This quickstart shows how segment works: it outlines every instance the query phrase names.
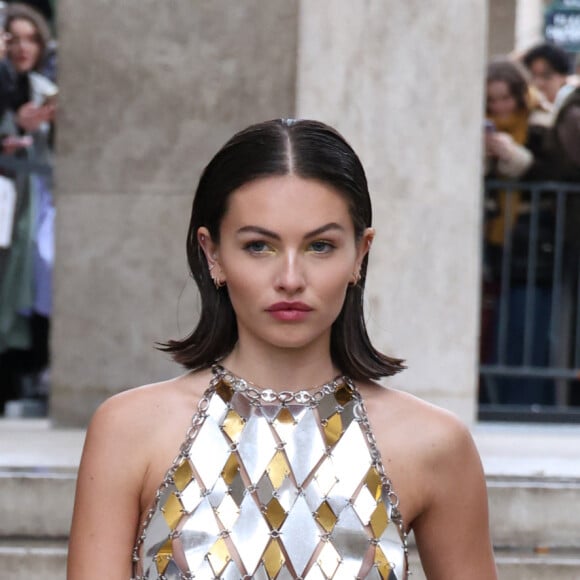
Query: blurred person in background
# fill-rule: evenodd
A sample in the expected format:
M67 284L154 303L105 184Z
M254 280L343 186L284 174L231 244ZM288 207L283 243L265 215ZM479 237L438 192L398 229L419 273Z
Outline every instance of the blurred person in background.
M483 293L482 332L482 361L487 362L498 362L499 317L507 314L499 311L500 291L504 260L510 260L506 271L509 277L507 335L503 363L510 365L521 365L523 360L530 215L531 211L529 193L524 191L492 190L486 199L485 248L485 277ZM497 59L488 64L486 82L486 117L485 142L487 177L494 179L525 179L528 172L542 153L543 144L551 119L549 106L529 83L525 69L517 63L507 59ZM551 275L553 266L553 254L539 248L536 261L535 284L535 321L531 363L535 366L544 366L548 363L549 345L547 337L550 318ZM487 378L486 390L481 392L484 402L528 405L553 403L553 390L549 381L541 379ZM554 217L552 203L540 210L540 234L549 237L554 234ZM507 234L511 239L511 251L508 257L504 251L504 241Z
M571 58L562 48L548 43L542 43L530 49L523 57L523 61L532 75L532 81L538 89L542 91L553 104L553 118L550 129L544 141L542 156L533 164L528 173L529 178L534 180L580 182L580 88L577 75L573 74ZM580 193L569 193L565 205L562 288L560 296L559 321L557 325L560 329L554 349L554 356L559 365L572 368L574 346L575 326L573 321L577 319L577 312L580 307L577 290L580 265ZM580 404L578 382L575 388L570 389L570 403ZM577 56L576 63L580 62Z
M52 174L12 174L18 192L11 245L0 252L0 405L10 399L24 397L43 397L46 393L46 371L48 364L48 335L52 296L52 281L54 208L52 194ZM37 72L42 66L50 35L48 26L42 15L28 5L13 3L7 7L4 25L7 49L6 66L13 82L9 102L0 122L2 153L49 164L51 155L57 88L50 80Z
M542 155L530 169L529 179L580 181L580 87L570 81L571 65L569 56L564 50L554 45L543 43L532 48L524 55L523 60L531 75L532 82L536 88L544 94L553 107L553 118L550 129L543 144Z
M520 65L507 59L497 59L488 64L486 80L486 116L487 120L485 140L487 159L487 174L497 178L510 178L515 179L523 177L541 152L542 143L551 119L549 106L538 92L530 87L526 72Z

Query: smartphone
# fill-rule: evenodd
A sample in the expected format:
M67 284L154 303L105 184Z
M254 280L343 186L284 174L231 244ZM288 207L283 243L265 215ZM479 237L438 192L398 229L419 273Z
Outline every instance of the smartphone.
M49 105L54 103L55 105L58 94L58 89L55 88L55 90L50 92L43 95L41 106Z
M497 129L493 121L486 119L484 123L484 128L486 133L491 133L496 132Z

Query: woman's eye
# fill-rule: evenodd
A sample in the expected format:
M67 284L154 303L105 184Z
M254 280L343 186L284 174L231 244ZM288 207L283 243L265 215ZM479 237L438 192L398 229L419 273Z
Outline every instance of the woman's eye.
M263 241L253 241L245 244L243 249L251 253L259 254L271 251L271 247L267 243Z
M335 247L331 242L325 241L319 240L321 241L316 241L311 243L309 247L312 252L319 253L328 253L332 251Z

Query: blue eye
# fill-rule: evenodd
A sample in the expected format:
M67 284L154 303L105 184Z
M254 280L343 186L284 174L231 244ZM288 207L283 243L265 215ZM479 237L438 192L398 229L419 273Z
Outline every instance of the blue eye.
M309 247L313 252L322 254L331 252L335 247L333 244L327 241L320 240L311 243Z
M267 243L263 241L253 241L245 244L243 249L251 253L258 254L266 252L271 249Z

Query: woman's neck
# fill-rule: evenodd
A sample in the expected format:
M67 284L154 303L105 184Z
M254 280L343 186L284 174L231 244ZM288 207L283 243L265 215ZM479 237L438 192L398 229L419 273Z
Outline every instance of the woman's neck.
M293 391L312 388L324 384L340 374L340 370L332 363L329 347L323 348L312 345L298 349L280 349L267 345L254 345L250 348L243 342L238 342L231 353L219 363L237 375L262 388L268 388L278 391L289 390Z

